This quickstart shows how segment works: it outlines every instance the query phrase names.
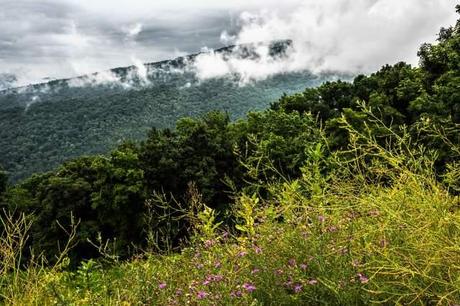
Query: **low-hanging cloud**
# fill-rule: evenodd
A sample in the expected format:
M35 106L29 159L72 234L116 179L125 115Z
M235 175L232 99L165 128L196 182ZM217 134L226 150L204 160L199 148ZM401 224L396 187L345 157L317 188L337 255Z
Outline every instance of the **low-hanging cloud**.
M275 9L266 9L256 13L244 12L239 17L240 30L233 34L224 31L220 37L223 42L238 45L255 44L255 51L258 56L252 60L238 55L230 57L210 51L199 56L194 64L198 76L203 79L226 76L230 74L239 76L242 83L263 79L275 74L307 70L317 73L332 71L352 73L366 73L377 69L384 64L405 61L417 65L417 49L424 42L433 42L439 28L453 23L456 17L453 2L445 0L345 0L341 1L327 0L305 0L288 10L281 12ZM290 40L292 43L285 57L272 58L267 47L268 43L276 40Z
M133 78L142 81L147 85L149 71L142 63L162 60L197 52L205 46L211 48L204 54L198 56L195 63L188 67L201 79L237 75L242 84L280 73L304 70L319 72L325 71L368 72L377 69L384 64L403 60L417 64L416 51L420 43L433 41L440 26L452 24L456 18L453 0L283 0L226 0L218 1L200 0L194 1L166 0L0 0L0 75L15 75L14 82L4 82L4 86L18 86L59 78L65 78L86 75L86 83L99 84L119 82L118 76L110 72L94 73L116 67L134 65ZM209 50L227 45L254 43L259 56L250 59L238 55L229 57ZM293 42L284 57L274 58L268 52L267 42L288 39ZM81 77L76 83L86 84Z

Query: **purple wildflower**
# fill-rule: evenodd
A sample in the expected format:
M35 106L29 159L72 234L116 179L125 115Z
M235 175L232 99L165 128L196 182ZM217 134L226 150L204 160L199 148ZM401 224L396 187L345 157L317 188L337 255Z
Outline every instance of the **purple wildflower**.
M325 221L325 217L321 215L319 217L318 215L318 219L320 222L324 222Z
M213 281L217 282L222 281L224 277L222 276L224 275L221 275L217 274L219 275L214 275L213 277Z
M256 288L253 284L249 283L244 283L242 287L247 291L250 292L252 292L256 290Z
M300 269L304 271L306 271L308 267L308 265L303 263L301 264L300 265Z
M230 294L231 297L241 297L242 295L242 293L239 289L238 291L232 292Z
M210 248L215 244L214 240L206 240L204 243L205 248Z
M315 279L310 279L308 282L308 284L313 285L315 285L319 282Z
M297 293L301 292L302 290L302 285L300 284L296 284L294 287L294 292Z
M162 282L163 283L160 283L158 287L160 288L158 289L162 289L166 288L167 284L166 286L166 283Z
M202 284L205 286L210 284L211 281L209 280L205 280Z
M296 265L296 260L293 258L288 261L288 265L291 267L295 267L297 264Z
M251 274L256 274L261 271L257 268L254 268L251 272Z
M219 268L221 267L221 262L219 261L217 261L214 266L214 267L218 269Z
M176 292L176 296L181 296L183 294L183 290L181 289L177 289Z
M369 281L368 277L361 273L358 273L357 276L359 277L359 281L363 284L368 283Z
M203 291L199 291L197 294L197 298L199 299L203 299L207 297L209 294L207 292Z
M240 257L243 257L247 255L247 252L246 251L242 251L237 254L239 258Z
M256 254L261 254L262 253L262 249L260 247L256 246L254 248Z
M292 285L293 284L292 279L293 278L289 277L288 282L287 280L284 284L285 287L290 288Z

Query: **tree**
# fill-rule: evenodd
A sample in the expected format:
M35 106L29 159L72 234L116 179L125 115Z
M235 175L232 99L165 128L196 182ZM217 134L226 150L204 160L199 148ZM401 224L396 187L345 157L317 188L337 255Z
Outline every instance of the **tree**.
M5 192L7 187L8 177L6 171L5 172L1 166L0 167L0 196Z

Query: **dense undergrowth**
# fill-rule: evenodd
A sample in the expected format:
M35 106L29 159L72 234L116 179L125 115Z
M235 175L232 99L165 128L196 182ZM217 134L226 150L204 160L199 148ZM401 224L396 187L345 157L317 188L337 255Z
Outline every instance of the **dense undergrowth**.
M268 110L248 114L246 119L231 122L227 114L212 112L199 119L185 118L178 121L175 130L152 130L144 142L123 144L106 156L86 156L65 163L54 171L35 175L14 186L8 186L5 174L0 171L0 303L16 305L197 305L288 305L323 304L350 305L379 304L457 305L460 301L460 51L460 19L455 26L441 30L437 44L425 44L420 50L420 67L414 68L403 63L384 67L374 75L357 77L352 83L330 82L296 95L283 97Z
M343 121L355 141L349 152L341 152L325 158L321 144L313 149L303 167L301 178L265 185L267 195L262 199L257 193L236 195L233 214L236 221L236 228L233 232L216 219L216 212L204 204L196 189L192 185L191 190L194 209L183 216L191 221L193 234L190 243L179 252L154 253L148 251L128 262L120 262L102 246L103 260L85 262L75 271L67 270L68 259L64 256L52 267L45 268L36 261L25 270L18 269L20 244L27 234L28 222L26 217L19 223L11 223L9 234L2 239L2 259L6 265L1 273L2 297L6 303L16 305L90 305L132 305L136 304L159 305L291 305L314 304L359 305L374 303L394 304L453 305L460 300L460 198L449 193L448 186L439 183L434 175L432 158L423 148L403 146L407 142L407 138L394 135L394 141L402 146L386 147L378 144L374 138L365 136ZM319 172L323 163L333 165L335 170L326 175ZM247 163L255 173L273 169L269 163L256 169L253 164Z

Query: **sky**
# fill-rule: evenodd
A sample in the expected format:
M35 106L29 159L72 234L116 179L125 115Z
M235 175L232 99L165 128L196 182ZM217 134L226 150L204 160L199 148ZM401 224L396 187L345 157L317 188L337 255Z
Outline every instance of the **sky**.
M0 0L0 88L30 84L58 78L66 78L133 64L158 61L232 44L255 43L281 39L291 39L294 46L287 59L280 62L263 56L257 62L238 59L224 60L212 52L200 57L194 67L201 78L208 78L233 73L241 74L243 80L260 79L272 74L309 69L313 71L370 72L386 64L403 60L417 65L417 48L424 42L434 42L440 27L452 25L457 18L454 7L457 1L449 0L220 0L128 0ZM261 54L267 51L261 47Z

